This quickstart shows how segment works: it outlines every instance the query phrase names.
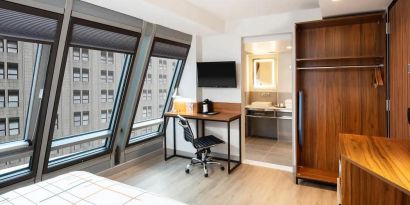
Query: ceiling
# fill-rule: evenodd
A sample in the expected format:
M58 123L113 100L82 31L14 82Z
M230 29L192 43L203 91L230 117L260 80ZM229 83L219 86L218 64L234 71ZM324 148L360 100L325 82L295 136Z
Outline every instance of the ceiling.
M383 10L389 5L392 0L318 0L319 2L320 7L322 11L322 15L325 17L333 16L337 16L356 13L376 11Z
M245 43L245 44L244 48L247 53L250 53L259 55L275 53L291 52L292 50L292 40L277 40L277 41L257 42L249 43Z
M288 12L292 11L305 9L318 8L319 6L318 0L184 0L191 4L207 11L224 20L233 20L261 16L278 13Z

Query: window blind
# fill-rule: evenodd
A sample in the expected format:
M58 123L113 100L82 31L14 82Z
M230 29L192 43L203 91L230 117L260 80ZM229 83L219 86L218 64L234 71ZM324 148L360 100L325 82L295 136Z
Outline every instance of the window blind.
M127 53L134 53L136 44L138 40L138 37L110 31L92 27L82 25L78 24L74 24L73 27L72 35L70 44L74 46L83 47L87 47L102 50L108 50Z
M159 57L177 59L184 59L187 57L188 51L188 49L190 48L163 42L159 41L154 41L153 49L152 52L152 56Z
M6 37L4 38L10 37L17 38L25 40L35 40L49 42L53 42L56 34L58 21L55 19L29 14L17 11L0 8L0 35Z

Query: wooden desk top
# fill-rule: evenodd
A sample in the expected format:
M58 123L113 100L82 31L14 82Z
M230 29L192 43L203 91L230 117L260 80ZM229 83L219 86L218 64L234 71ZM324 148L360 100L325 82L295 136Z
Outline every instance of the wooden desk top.
M347 160L353 164L384 181L385 182L397 188L408 195L410 195L410 141L401 141L393 140L381 137L374 137L357 135L341 134L340 137L340 145L341 157Z
M241 116L241 114L240 113L230 112L221 112L217 114L213 115L207 115L198 113L190 114L178 113L170 112L166 112L164 115L167 117L176 117L178 114L188 119L197 119L202 120L213 121L230 122L240 118Z

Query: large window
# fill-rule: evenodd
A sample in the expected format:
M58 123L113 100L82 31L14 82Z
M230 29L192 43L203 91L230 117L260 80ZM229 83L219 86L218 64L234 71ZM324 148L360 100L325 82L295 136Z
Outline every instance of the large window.
M9 80L17 80L18 78L18 63L7 63L7 75Z
M19 107L19 91L17 90L9 90L8 93L8 107L12 108L16 108Z
M104 153L108 151L111 134L114 122L108 114L107 110L112 110L116 111L117 101L122 96L118 96L123 88L124 79L129 69L132 55L135 51L138 39L138 33L113 28L109 26L103 26L95 23L73 18L71 40L68 44L68 56L74 56L66 58L63 76L58 106L59 129L53 133L52 145L50 149L50 153L48 165L50 170L57 169L64 166L67 161L76 161L80 162L83 157ZM74 103L68 102L72 98ZM76 76L71 76L72 73L76 73Z
M0 80L4 79L4 75L5 77L4 73L5 75L4 63L2 62L0 62Z
M143 88L134 121L134 126L130 138L130 143L149 137L158 135L162 132L161 127L163 123L162 119L165 109L165 105L169 105L169 97L177 85L178 77L182 71L182 67L187 55L188 49L186 45L175 44L158 40L154 41L152 55L150 58L144 82Z

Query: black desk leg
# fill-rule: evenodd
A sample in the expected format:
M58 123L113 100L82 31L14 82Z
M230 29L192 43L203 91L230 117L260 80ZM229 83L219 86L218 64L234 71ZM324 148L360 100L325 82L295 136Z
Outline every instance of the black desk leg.
M166 162L167 159L167 145L166 140L167 142L166 134L167 122L167 118L168 117L164 116L164 126L163 124L164 128L163 127L164 131L164 158Z
M243 163L242 162L242 148L241 150L242 146L241 133L241 118L239 118L239 164Z
M231 172L230 164L231 162L230 147L230 122L227 123L228 131L228 174L232 173Z
M199 129L198 131L199 126L199 124L198 126L199 121L200 120L196 119L196 138L200 137L199 136Z
M174 157L176 154L176 121L174 116L173 119L173 135L174 149Z

